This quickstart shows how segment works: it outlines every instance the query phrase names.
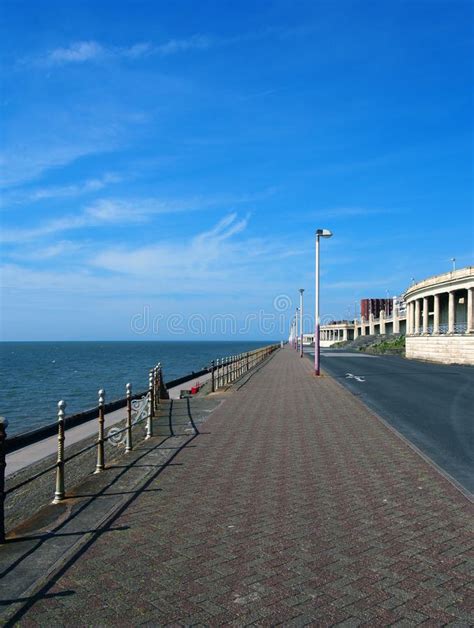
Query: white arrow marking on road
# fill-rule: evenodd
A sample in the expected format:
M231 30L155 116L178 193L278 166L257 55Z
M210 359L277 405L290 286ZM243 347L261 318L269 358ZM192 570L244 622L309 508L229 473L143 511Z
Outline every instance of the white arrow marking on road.
M351 373L346 373L346 379L355 379L360 382L365 382L365 377L361 376L354 375Z

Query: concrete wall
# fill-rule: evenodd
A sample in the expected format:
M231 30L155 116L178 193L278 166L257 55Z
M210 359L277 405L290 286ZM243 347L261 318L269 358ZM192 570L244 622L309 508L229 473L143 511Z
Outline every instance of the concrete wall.
M474 365L474 335L442 335L438 336L406 336L406 357L417 359L450 364L465 364Z

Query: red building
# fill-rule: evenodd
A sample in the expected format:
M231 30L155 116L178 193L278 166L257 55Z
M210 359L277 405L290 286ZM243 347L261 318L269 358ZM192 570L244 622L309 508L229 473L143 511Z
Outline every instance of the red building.
M374 318L378 318L381 310L385 310L385 315L388 316L392 313L393 307L393 300L389 298L367 298L361 300L360 305L361 315L365 320L369 320L370 314L374 314Z

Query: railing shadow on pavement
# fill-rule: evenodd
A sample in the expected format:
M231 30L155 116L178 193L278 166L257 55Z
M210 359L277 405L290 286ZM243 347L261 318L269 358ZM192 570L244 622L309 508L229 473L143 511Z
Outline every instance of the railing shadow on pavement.
M4 626L13 626L36 602L49 596L48 591L63 574L84 555L84 554L102 535L110 532L128 529L128 527L112 528L113 524L140 495L149 491L155 491L160 492L161 489L149 489L150 486L163 471L171 466L180 466L173 462L180 452L184 450L200 433L193 416L189 398L186 405L187 415L194 432L185 442L175 448L169 459L162 464L158 465L156 471L149 475L137 490L129 492L130 496L119 505L113 508L107 521L100 528L70 533L71 536L78 536L90 533L91 537L82 544L66 561L57 572L51 575L38 591L30 596L0 602L0 607L21 602L25 605L8 618ZM40 546L56 536L64 536L70 534L60 532L63 528L92 504L95 500L101 496L138 462L172 438L169 436L162 439L152 447L148 447L138 458L122 469L113 480L94 495L75 512L61 522L53 529L40 536L38 542L21 556L4 571L0 576L4 577L35 552ZM7 543L13 543L28 540L28 535L20 538L10 539ZM34 540L38 537L33 536L29 538ZM172 415L169 420L172 422Z

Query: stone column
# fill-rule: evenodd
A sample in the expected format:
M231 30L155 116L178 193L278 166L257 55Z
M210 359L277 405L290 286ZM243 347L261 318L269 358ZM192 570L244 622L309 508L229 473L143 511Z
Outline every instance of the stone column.
M420 333L420 299L416 299L415 302L415 314L414 331L415 335Z
M365 336L366 334L365 319L362 315L361 317L361 335Z
M454 290L449 292L448 311L448 333L454 333L455 329L455 294Z
M374 316L372 312L370 315L369 313L369 333L370 335L374 335L375 333Z
M381 310L379 315L380 327L380 334L385 336L386 332L385 312L386 311L382 310Z
M399 313L398 308L397 306L393 308L392 319L393 323L392 327L392 331L394 334L399 333L400 329Z
M474 333L474 287L472 287L467 289L467 333Z
M348 330L349 329L345 328L343 330L343 341L347 341L348 339Z
M429 311L428 303L428 298L424 296L423 301L423 311L422 315L423 325L423 334L427 334L428 333Z
M354 319L354 339L358 338L359 332L357 324L357 319Z
M441 295L438 294L434 295L434 308L433 329L433 334L439 334L440 312L440 296Z

